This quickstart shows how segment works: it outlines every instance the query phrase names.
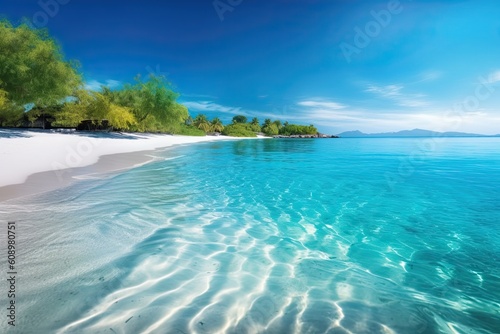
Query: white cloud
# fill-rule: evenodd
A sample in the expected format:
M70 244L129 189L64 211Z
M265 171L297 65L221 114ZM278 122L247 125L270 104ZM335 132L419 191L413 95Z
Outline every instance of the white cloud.
M323 101L307 100L305 101L301 101L297 103L298 105L303 106L317 108L323 108L337 110L346 108L346 106L336 102Z
M192 101L183 103L192 111L205 112L216 112L234 115L238 114L250 117L257 117L261 120L265 118L276 119L301 124L315 124L321 132L334 134L350 130L359 130L367 133L384 132L390 132L418 128L426 129L441 132L454 131L491 134L495 134L500 132L496 125L500 120L498 115L490 110L478 110L474 112L462 113L458 116L449 109L443 108L427 107L417 108L418 104L414 104L415 108L400 107L384 108L366 108L359 106L351 106L323 98L301 100L292 105L287 105L280 109L275 108L271 111L258 111L218 104L211 101ZM371 86L372 92L392 98L407 98L400 92L404 87L397 85L389 86ZM399 103L404 104L402 99ZM409 104L408 98L405 102Z
M92 81L85 83L85 89L87 90L96 91L101 89L101 87L103 84L95 80L92 80Z
M324 128L323 132L329 132L338 133L351 130L359 130L366 133L387 132L392 132L417 128L432 130L439 132L454 131L487 134L498 134L500 131L496 125L500 120L499 116L482 112L474 113L469 113L458 116L449 113L449 111L440 109L432 110L419 110L409 113L405 110L398 112L394 111L390 113L385 112L381 110L373 110L354 109L333 113L331 111L319 110L310 110L295 119L303 120Z
M346 106L335 103L319 103L315 100L310 102L302 101L297 103L298 107L294 108L290 114L287 120L305 123L312 123L320 127L320 131L327 133L338 133L350 130L358 130L369 133L374 132L390 132L418 128L426 129L440 132L451 131L492 134L500 132L494 124L498 124L498 117L495 113L489 114L482 110L471 113L463 113L458 117L448 109L428 107L421 99L425 96L418 94L414 94L410 97L402 93L404 87L400 85L379 86L371 85L367 90L380 96L395 101L399 108L365 108L357 106ZM415 108L406 109L409 105ZM485 124L493 124L486 127Z
M368 85L368 88L364 91L372 93L380 97L394 101L398 106L407 107L422 107L429 106L429 102L424 99L426 95L420 94L405 94L402 92L405 86L399 85L390 85L384 86Z
M106 80L106 82L105 86L107 86L111 88L114 88L121 85L121 82L120 81L109 79L111 80Z
M390 98L401 96L400 92L403 88L403 86L397 85L378 86L372 85L368 85L367 92L371 92L379 95L383 97Z
M299 108L295 108L295 112L290 115L292 120L305 121L309 122L315 120L328 121L333 120L337 121L342 120L351 120L357 117L356 116L357 112L351 110L347 110L347 106L337 102L326 100L328 99L316 99L312 100L305 100L297 102Z
M246 115L245 111L242 111L240 107L231 107L225 106L209 101L190 101L183 103L188 109L203 112L217 112L233 114L237 114Z
M439 71L427 71L418 75L418 81L416 81L416 83L432 81L436 80L442 77L443 73Z
M188 101L181 103L187 107L188 107L189 111L206 112L217 112L229 114L234 115L243 115L249 117L267 118L276 119L281 119L286 118L286 120L290 120L294 118L287 116L291 116L289 106L285 106L282 110L275 108L270 112L267 111L265 112L254 110L245 109L241 107L226 106L210 101Z
M500 71L498 71L491 73L488 77L487 82L491 84L493 83L500 82Z

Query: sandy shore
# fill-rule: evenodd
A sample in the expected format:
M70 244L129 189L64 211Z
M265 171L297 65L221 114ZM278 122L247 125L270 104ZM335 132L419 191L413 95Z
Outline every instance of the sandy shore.
M46 131L8 130L0 128L0 201L48 190L59 188L68 184L80 175L108 172L129 168L152 161L151 150L177 145L226 140L236 140L237 138L222 136L208 136L202 137L144 134L94 133L61 133Z

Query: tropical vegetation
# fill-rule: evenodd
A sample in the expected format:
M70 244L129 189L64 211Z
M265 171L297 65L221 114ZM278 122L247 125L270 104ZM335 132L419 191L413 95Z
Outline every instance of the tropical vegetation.
M227 125L224 129L222 133L223 134L228 136L239 137L255 137L257 136L256 132L252 130L248 123L232 123L234 124Z
M122 131L161 132L190 135L220 134L241 137L254 137L259 133L270 136L316 134L317 130L314 126L295 125L267 119L261 124L256 116L249 121L245 115L235 115L227 126L217 117L210 120L202 113L193 118L189 114L187 107L178 102L179 95L165 77L152 75L144 79L138 76L134 82L113 90L108 87L103 87L97 92L85 88L83 75L79 70L78 62L65 60L61 47L46 29L34 29L28 24L22 24L16 27L4 18L0 23L0 102L0 126L36 126L48 124L54 127L80 127L85 124L84 129L110 129Z

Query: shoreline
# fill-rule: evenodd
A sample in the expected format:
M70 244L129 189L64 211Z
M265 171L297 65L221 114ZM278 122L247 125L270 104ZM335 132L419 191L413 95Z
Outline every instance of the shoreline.
M54 171L47 171L37 172L29 175L23 183L10 184L0 187L0 203L29 196L42 194L48 192L64 188L86 179L92 179L92 175L96 174L103 175L117 173L138 167L156 160L148 155L156 151L154 150L144 151L112 154L100 156L97 162L91 165L81 167L64 169L59 175Z
M166 149L175 146L208 142L247 139L243 138L222 136L207 136L199 137L133 133L129 134L72 133L72 134L23 130L25 131L0 129L0 158L2 162L0 178L0 202L38 194L63 188L85 178L92 178L92 174L101 174L115 173L137 167L154 161L154 151L161 149Z

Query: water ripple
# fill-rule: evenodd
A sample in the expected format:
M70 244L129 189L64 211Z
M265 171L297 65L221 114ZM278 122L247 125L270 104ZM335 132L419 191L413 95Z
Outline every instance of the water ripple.
M381 141L364 141L362 145L354 141L290 141L273 140L209 144L155 152L156 162L111 177L82 180L69 188L0 205L0 210L7 218L19 221L20 249L24 279L30 282L21 295L19 304L23 311L19 319L25 332L94 333L451 333L459 332L494 333L500 328L500 260L498 194L492 184L500 186L500 170L487 167L498 163L498 156L478 155L473 158L492 162L477 164L470 160L450 159L442 166L442 156L431 158L424 167L394 193L385 191L384 173L399 165L396 157L413 148L411 140L379 146ZM469 180L468 162L477 182L461 184L460 178Z

